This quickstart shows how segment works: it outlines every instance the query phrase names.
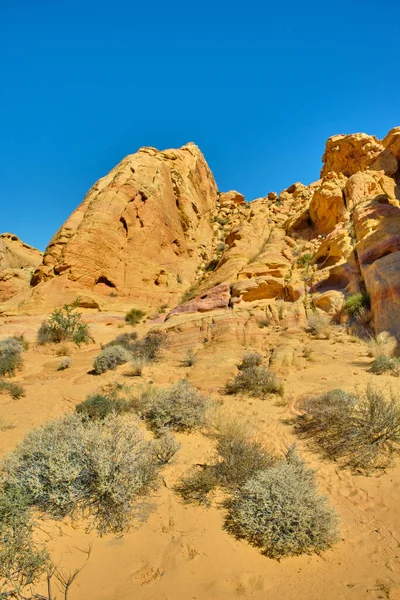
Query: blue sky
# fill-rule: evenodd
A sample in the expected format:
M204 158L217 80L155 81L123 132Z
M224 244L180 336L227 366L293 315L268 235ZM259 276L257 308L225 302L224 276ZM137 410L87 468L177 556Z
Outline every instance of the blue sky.
M126 155L145 145L165 149L193 141L201 147L221 190L239 189L249 200L282 189L299 180L308 183L318 178L325 139L333 134L363 131L383 137L390 128L400 124L400 47L397 29L400 18L399 1L351 0L299 2L292 0L271 3L266 0L192 2L187 0L140 2L131 1L0 0L0 169L1 209L0 231L10 231L43 250L55 232L83 198L87 190Z

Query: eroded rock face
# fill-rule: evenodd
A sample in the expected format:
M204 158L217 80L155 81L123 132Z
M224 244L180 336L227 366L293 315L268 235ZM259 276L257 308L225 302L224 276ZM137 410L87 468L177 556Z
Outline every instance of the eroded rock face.
M272 192L247 204L238 191L217 193L215 182L202 154L194 144L163 152L147 147L127 157L91 189L83 202L53 238L32 280L33 286L0 306L0 312L45 312L80 295L80 305L86 309L127 311L133 305L148 311L163 306L163 314L168 307L167 323L196 319L202 312L225 321L232 310L236 319L256 314L265 314L265 322L274 323L289 334L306 326L308 308L315 307L337 317L348 295L365 291L371 296L372 324L377 333L385 329L400 334L400 198L398 161L400 154L400 130L397 126L383 140L364 134L334 136L327 141L321 179L308 185L296 183L279 193Z
M211 218L215 208L217 192L215 181L201 152L194 144L189 144L180 149L160 152L153 148L144 148L122 160L109 174L94 185L82 203L54 236L46 250L42 263L35 271L32 284L41 288L41 295L50 295L57 303L57 297L69 290L71 296L83 290L103 308L117 301L133 299L140 307L156 306L178 298L193 279L200 260L209 258L207 249L211 247L213 236Z
M0 234L0 301L6 300L18 293L28 289L34 269L41 263L43 255L40 251L24 243L15 235L8 233Z
M378 171L383 170L388 176L393 174L398 170L397 161L389 147L385 147L375 136L370 136L362 133L347 135L335 135L328 139L323 157L323 161L324 165L321 171L321 177L323 177L332 171L349 177L359 171L369 169Z

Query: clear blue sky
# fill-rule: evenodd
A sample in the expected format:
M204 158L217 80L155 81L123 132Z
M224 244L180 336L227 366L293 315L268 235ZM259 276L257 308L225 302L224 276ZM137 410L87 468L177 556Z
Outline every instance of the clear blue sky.
M81 0L0 0L0 172L1 210L0 231L11 231L42 250L91 185L124 157L145 144L164 149L193 141L200 146L214 173L220 190L239 189L249 200L282 189L299 180L308 183L318 177L325 140L332 134L362 131L382 137L392 127L400 124L400 48L398 32L400 9L398 0L279 1L257 0L230 1L208 0L97 1Z

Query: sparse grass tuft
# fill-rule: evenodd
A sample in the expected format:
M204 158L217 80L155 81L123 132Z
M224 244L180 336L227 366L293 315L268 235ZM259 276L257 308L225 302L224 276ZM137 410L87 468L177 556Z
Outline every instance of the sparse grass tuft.
M349 393L339 389L333 390L314 399L306 399L301 406L305 413L296 419L297 429L303 436L311 440L314 446L329 458L339 461L341 465L367 474L379 468L386 468L400 449L400 402L393 393L390 399L386 399L383 393L369 386L363 394L359 395Z
M133 377L141 377L143 372L143 370L147 362L144 357L139 356L135 356L132 360L130 364L131 368L129 372L129 375Z
M250 367L260 366L262 364L263 358L261 354L257 352L246 352L243 357L241 362L239 363L238 368L240 370L244 370Z
M330 339L332 331L331 318L327 314L315 312L309 316L308 321L308 328L310 332L318 337L322 337L328 339Z
M370 355L376 359L380 357L392 357L394 354L398 344L397 339L388 332L382 332L375 337L370 337L366 342Z
M182 366L187 367L191 367L192 365L193 367L196 362L196 354L193 348L189 348L186 353L184 358L182 361Z
M163 465L170 463L180 448L180 444L176 441L174 437L168 433L166 433L158 438L154 440L152 447L152 454L154 458L158 464Z

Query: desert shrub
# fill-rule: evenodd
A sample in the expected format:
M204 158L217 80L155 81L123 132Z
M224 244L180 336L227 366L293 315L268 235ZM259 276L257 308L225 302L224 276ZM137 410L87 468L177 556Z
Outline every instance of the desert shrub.
M108 415L113 413L118 414L129 412L132 408L131 403L127 400L114 395L100 394L93 394L95 395L90 395L82 402L75 406L76 412L86 419L99 420L104 420Z
M101 535L107 533L120 534L127 530L140 507L139 499L148 492L154 483L157 475L157 467L151 453L151 443L144 440L135 418L130 415L119 415L111 414L102 421L96 420L85 421L78 415L71 415L49 423L29 433L15 451L6 458L2 466L2 477L9 489L26 493L30 504L55 519L61 519L68 515L74 518L88 517Z
M165 347L167 343L167 338L166 334L160 331L150 331L138 344L136 352L145 359L150 362L157 361L160 357L162 351Z
M299 257L298 256L297 262L299 266L306 267L310 264L313 258L313 255L310 253L306 253Z
M62 308L55 309L47 321L42 322L37 335L37 340L39 344L43 345L47 343L59 343L71 340L79 346L84 343L86 344L90 342L91 338L88 325L82 322L82 315L77 309L79 298L71 304L65 304Z
M128 312L126 313L125 318L125 322L130 325L133 326L137 325L142 320L146 313L139 309L133 308Z
M9 339L13 339L20 343L22 345L23 351L27 351L28 350L30 345L28 340L27 339L24 334L20 335L14 335Z
M116 367L129 361L131 357L131 355L125 348L121 346L116 345L114 346L105 347L95 358L93 364L93 368L96 373L99 374L103 373L109 370L115 370Z
M359 312L364 308L369 309L370 307L370 303L369 296L360 292L352 295L347 298L344 304L344 311L351 316L356 317Z
M182 366L186 367L190 367L194 365L196 362L196 354L193 348L189 348L186 353L184 358L182 361Z
M386 356L382 355L377 357L370 367L369 372L378 375L386 373L396 376L400 376L400 360L398 357L394 357Z
M277 461L256 437L246 424L241 421L235 419L223 421L216 434L216 445L211 464L200 465L192 470L181 479L175 487L175 491L187 502L207 502L208 495L217 487L221 487L230 491L239 487L248 479L258 472L272 466Z
M69 357L65 357L60 363L57 370L62 371L60 370L64 370L70 368L72 362L70 358Z
M261 354L257 352L246 352L243 357L241 362L238 366L238 370L243 370L249 368L249 367L260 366L262 362L263 358Z
M168 433L166 433L154 441L152 448L152 455L159 465L164 465L170 462L181 447L179 443L175 439L175 438Z
M398 344L397 339L388 332L382 332L375 337L370 337L366 342L369 351L369 355L376 359L380 357L392 357L394 354Z
M20 593L28 586L37 582L46 571L50 559L44 549L33 541L33 522L30 511L29 499L22 489L3 487L0 491L0 598L21 598Z
M226 529L240 539L246 539L253 545L261 549L263 553L272 558L279 559L286 556L315 552L319 553L331 547L337 540L337 517L324 498L318 495L315 485L313 471L305 468L304 463L290 450L285 460L268 469L258 472L245 482L226 503L228 510L225 523Z
M138 377L142 376L143 370L147 362L144 358L140 356L135 356L132 360L130 364L131 368L129 374L131 376L138 376Z
M18 399L24 396L25 396L25 391L23 387L17 384L6 381L0 379L0 394L8 394L14 399Z
M327 338L325 339L330 339L331 335L331 318L327 314L315 312L309 316L308 321L308 328L311 333L319 337L321 336Z
M251 396L263 398L270 394L274 394L283 395L283 384L268 368L261 366L252 366L247 368L240 370L233 380L229 381L225 387L225 393L230 394L238 394L245 393Z
M168 389L152 389L144 393L141 399L141 414L151 429L158 433L171 429L177 431L189 431L203 427L206 423L206 413L210 402L195 388L186 380L181 380Z
M69 356L71 353L71 351L68 345L64 343L57 347L55 354L60 357L63 356Z
M14 376L17 370L21 368L23 364L22 354L23 350L23 346L22 343L14 338L10 337L11 338L6 338L0 341L0 376Z
M400 446L400 404L397 398L393 394L389 400L380 392L369 386L363 394L359 395L351 394L339 389L333 390L314 399L305 399L302 406L305 412L297 420L297 428L300 433L313 442L314 446L322 451L328 457L339 461L342 465L366 473L378 468L384 468L389 465L394 454L398 453Z
M116 346L116 345L124 347L127 350L132 353L136 352L137 346L137 340L138 336L136 332L129 332L131 333L126 333L118 335L114 340L105 345L105 347Z

